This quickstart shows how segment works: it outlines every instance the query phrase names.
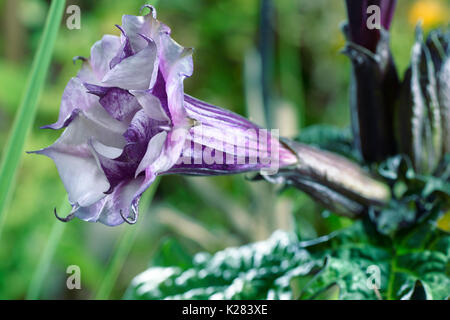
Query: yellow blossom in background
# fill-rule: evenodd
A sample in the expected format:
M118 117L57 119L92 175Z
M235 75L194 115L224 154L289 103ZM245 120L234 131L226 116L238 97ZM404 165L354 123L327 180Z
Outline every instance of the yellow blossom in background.
M448 232L450 232L450 211L449 209L437 222L437 227L442 230Z
M419 0L414 3L409 11L408 20L412 25L416 25L421 20L425 29L429 28L434 27L440 24L448 24L450 17L450 9L449 5L444 3L444 0Z

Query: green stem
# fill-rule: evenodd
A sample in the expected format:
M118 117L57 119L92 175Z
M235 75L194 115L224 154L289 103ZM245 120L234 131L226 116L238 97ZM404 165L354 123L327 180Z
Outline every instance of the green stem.
M394 291L395 275L397 271L397 251L395 247L393 250L393 254L390 265L390 272L388 281L387 294L387 299L390 300L396 300L396 298L393 291Z
M8 204L11 199L16 173L19 166L26 137L34 121L40 94L44 86L50 63L53 49L61 21L64 12L65 4L65 0L54 0L51 4L40 43L34 58L24 94L23 96L12 127L12 133L6 145L0 165L0 235L5 218L5 210Z
M259 38L259 48L261 59L261 79L263 106L266 120L268 128L272 128L273 124L271 107L272 103L273 74L274 42L275 35L273 26L274 12L274 8L272 0L260 0L260 15Z
M144 224L143 215L136 226L126 226L127 228L117 242L113 255L111 258L106 271L95 298L98 300L104 300L108 299L113 289L117 279L124 265L140 230ZM148 190L143 196L141 206L141 212L145 212L150 205L159 183L159 178L157 178Z
M58 245L59 244L66 227L66 223L64 223L56 219L55 219L47 244L41 256L40 260L31 280L28 290L27 294L26 299L31 300L35 300L39 298L46 275L47 275ZM65 198L60 207L58 212L65 216L70 212L71 208L67 199Z

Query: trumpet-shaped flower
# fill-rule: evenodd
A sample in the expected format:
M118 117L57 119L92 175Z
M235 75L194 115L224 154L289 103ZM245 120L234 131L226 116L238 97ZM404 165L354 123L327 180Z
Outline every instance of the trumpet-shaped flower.
M43 127L54 129L66 128L59 139L52 145L35 153L46 155L54 161L69 197L73 210L66 220L75 217L88 221L96 221L113 226L125 222L133 223L137 220L139 198L158 175L172 173L207 175L238 173L287 166L297 162L297 157L274 136L241 116L201 101L184 93L183 80L193 74L192 49L182 47L171 38L169 27L158 21L153 7L147 6L151 12L144 16L124 15L120 26L121 36L106 35L92 46L90 59L83 59L83 66L76 76L70 80L63 93L59 117L56 123Z

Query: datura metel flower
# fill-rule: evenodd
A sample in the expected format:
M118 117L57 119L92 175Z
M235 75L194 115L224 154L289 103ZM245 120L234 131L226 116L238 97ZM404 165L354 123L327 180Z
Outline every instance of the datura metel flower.
M266 131L244 118L227 110L203 102L184 93L183 80L193 74L192 49L182 47L171 38L169 27L157 20L154 8L147 5L151 12L144 16L124 15L120 26L121 36L106 35L92 46L90 59L82 58L83 64L77 75L69 81L63 93L59 117L56 123L43 127L53 129L66 129L53 145L35 152L50 157L55 163L73 209L68 218L59 218L66 221L75 217L112 226L125 222L134 223L137 219L139 198L158 175L172 173L203 175L227 174L261 170L276 165L282 167L297 163L296 155Z

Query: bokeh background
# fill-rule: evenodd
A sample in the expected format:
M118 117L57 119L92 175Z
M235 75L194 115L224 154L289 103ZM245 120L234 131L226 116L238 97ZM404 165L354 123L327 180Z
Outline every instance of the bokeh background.
M244 175L208 178L194 178L178 176L164 176L150 206L142 208L140 220L136 226L122 225L116 228L75 220L63 226L53 215L53 207L60 207L65 197L65 191L52 161L45 157L24 154L11 204L7 210L0 239L0 299L42 298L61 299L121 298L131 279L150 265L157 265L161 250L170 250L173 255L189 256L201 251L213 252L225 248L267 238L276 229L294 230L303 240L319 236L348 225L350 221L325 211L297 190L277 190L265 183L249 182ZM172 28L173 38L186 47L194 47L194 75L185 81L185 91L191 95L247 116L258 123L280 129L282 136L295 136L306 126L321 123L344 128L349 125L348 88L350 62L340 51L345 44L339 26L346 18L344 0L159 0L157 4L158 18ZM72 56L89 56L90 46L104 34L119 34L115 24L120 24L122 14L138 14L144 0L67 1L81 8L81 30L69 30L66 26L67 13L63 19L45 88L40 100L35 124L26 144L26 150L36 150L51 144L60 133L37 129L42 125L54 122L57 117L61 95L68 80L77 73L79 66L72 63ZM0 156L8 135L41 33L50 1L38 0L0 0ZM401 75L407 67L416 23L421 19L426 30L450 22L450 2L446 0L400 0L398 4L391 34L392 50ZM81 270L81 290L68 290L66 286L68 265L78 265ZM270 118L264 117L264 108L270 110Z

